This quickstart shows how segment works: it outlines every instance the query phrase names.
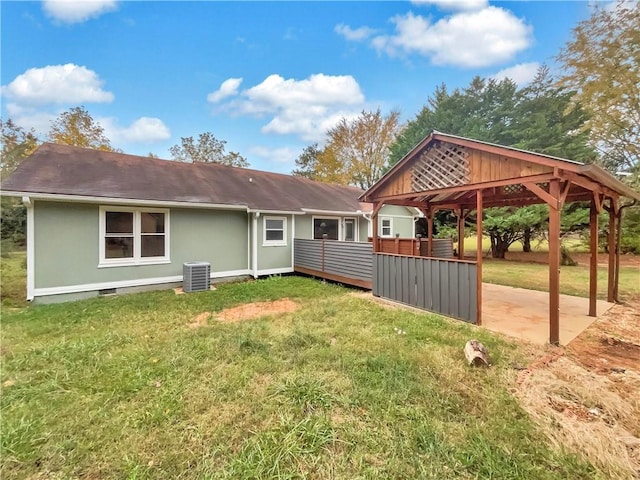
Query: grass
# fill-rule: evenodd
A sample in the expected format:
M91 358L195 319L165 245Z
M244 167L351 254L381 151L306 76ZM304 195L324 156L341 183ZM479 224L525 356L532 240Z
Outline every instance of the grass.
M2 305L6 307L24 307L26 304L26 252L20 252L3 253L0 259L0 298L2 298Z
M484 282L548 292L549 267L545 264L527 263L515 261L483 259L482 271ZM589 268L585 266L578 266L566 267L562 266L560 277L560 292L564 294L585 297L589 297ZM619 290L621 299L640 295L640 270L636 267L620 267ZM598 267L598 298L607 299L607 281L608 275L606 267Z
M567 238L562 241L562 245L563 245L574 253L581 253L588 252L589 248L578 238ZM548 241L545 239L535 239L531 241L531 247L533 251L544 252L548 252ZM475 236L467 236L464 240L465 253L469 254L476 251L477 247L477 240ZM482 243L482 248L483 252L488 252L491 248L490 238L483 236ZM509 248L510 251L522 251L523 246L521 241L516 241Z
M527 361L520 347L464 323L413 311L385 308L340 287L300 277L285 277L220 286L217 291L177 296L170 291L102 298L55 305L4 309L2 319L2 426L0 475L4 478L218 478L451 478L568 479L607 477L585 460L551 446L510 393L516 373L510 365ZM233 323L210 321L208 327L187 328L194 315L254 301L277 300L288 296L300 305L295 312ZM467 368L461 346L471 337L480 339L492 354L493 366L489 369Z

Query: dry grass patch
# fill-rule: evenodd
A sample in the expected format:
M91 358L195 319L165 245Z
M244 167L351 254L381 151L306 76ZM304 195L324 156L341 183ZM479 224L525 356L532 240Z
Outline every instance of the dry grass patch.
M637 408L632 401L624 399L616 394L610 380L585 369L564 355L545 368L533 371L518 389L517 394L523 406L543 429L558 448L568 448L579 453L600 467L611 479L622 479L633 478L640 470L640 441L632 432L638 428L634 421L634 412Z

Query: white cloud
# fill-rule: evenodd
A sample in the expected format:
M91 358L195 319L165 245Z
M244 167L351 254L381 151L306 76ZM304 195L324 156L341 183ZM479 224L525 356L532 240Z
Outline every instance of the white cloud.
M32 68L16 77L9 85L1 87L2 96L7 99L6 110L9 117L18 125L27 129L33 128L42 138L49 132L52 122L68 107L88 103L104 103L113 102L114 94L102 89L103 82L95 72L85 67L72 64L47 66L40 68ZM141 117L128 126L120 126L114 118L94 118L95 121L103 127L107 136L113 144L124 143L146 143L170 139L170 130L159 118Z
M48 111L40 111L33 109L26 109L14 104L8 104L7 109L8 117L17 125L27 130L33 129L39 137L43 137L47 134L51 127L51 123L56 119L57 115Z
M530 46L533 28L505 9L491 6L478 10L462 11L443 18L434 23L427 18L410 12L405 15L399 15L390 19L395 25L395 35L382 35L374 37L370 44L380 52L393 56L398 56L416 54L431 58L433 63L439 65L452 65L464 67L482 67L504 62L510 60L514 55Z
M413 0L412 3L418 5L434 5L443 10L476 10L484 8L488 5L488 0Z
M98 103L111 102L115 96L111 93L102 89L103 82L95 72L85 67L69 63L64 65L51 65L40 68L32 68L19 75L8 86L2 86L2 95L14 103L25 106L33 106L56 103L58 104L91 102Z
M117 0L45 0L43 3L43 9L48 16L60 22L70 24L83 22L89 19L98 17L104 13L117 9Z
M345 38L346 40L353 41L360 41L365 40L375 34L377 30L367 27L361 27L353 30L350 26L343 24L339 24L335 26L334 31Z
M521 87L531 82L534 78L540 66L539 62L531 62L527 63L522 63L501 70L490 77L500 81L505 78L509 78L514 81L517 85Z
M111 117L97 119L96 121L104 128L105 134L113 144L128 143L151 143L163 140L168 140L171 136L170 130L159 118L145 117L140 117L128 126L122 126L118 125L117 120Z
M242 78L229 78L222 83L218 90L215 91L208 94L207 101L213 103L218 103L223 99L232 96L237 95L239 87L243 80Z
M293 165L301 150L296 150L290 147L277 147L277 148L261 146L251 146L248 151L249 154L266 160L272 163L284 165Z
M315 74L303 80L286 79L274 73L260 83L241 92L242 99L233 100L225 107L237 115L252 115L260 118L268 116L272 118L262 128L262 132L284 135L297 135L305 141L319 141L324 138L327 129L333 126L343 116L350 117L363 106L365 98L356 80L351 76L335 76L320 74Z

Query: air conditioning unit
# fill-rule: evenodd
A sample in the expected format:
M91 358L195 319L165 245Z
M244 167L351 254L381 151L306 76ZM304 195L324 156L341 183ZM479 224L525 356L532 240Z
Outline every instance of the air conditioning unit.
M185 262L183 265L183 288L184 292L208 291L210 287L210 277L211 265L207 262Z

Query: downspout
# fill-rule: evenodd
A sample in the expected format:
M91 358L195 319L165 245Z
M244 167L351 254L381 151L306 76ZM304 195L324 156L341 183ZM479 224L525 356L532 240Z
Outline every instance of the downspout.
M291 270L293 271L295 268L295 215L291 215L290 217L291 221L291 244L290 242L291 248Z
M419 219L424 217L424 214L420 211L418 209L417 214L418 215L413 215L412 218L412 238L416 239L416 221Z
M619 297L618 299L619 289L619 281L620 259L620 249L622 229L623 210L630 207L637 205L638 201L634 199L631 204L629 204L620 206L618 213L616 237L616 243L615 247L616 251L615 260L615 272L614 279L615 277L614 286L614 301L619 304Z
M371 237L372 235L372 217L370 213L369 215L365 212L360 212L362 216L368 223L367 233L367 237L369 237L369 233L371 230Z
M26 208L27 218L27 264L26 301L34 301L35 279L35 232L34 227L35 223L34 218L34 203L29 196L24 196L21 201Z
M255 280L258 278L258 219L260 215L260 211L253 213L252 224L252 274Z

